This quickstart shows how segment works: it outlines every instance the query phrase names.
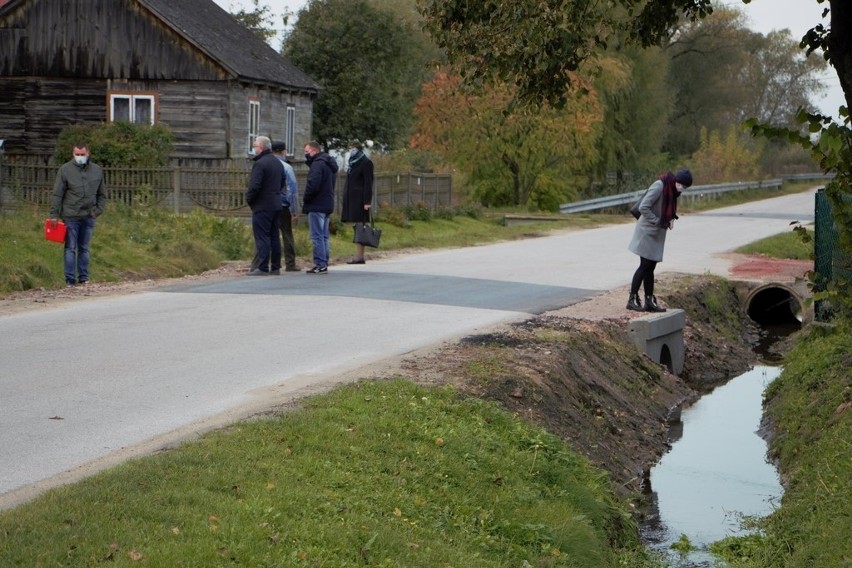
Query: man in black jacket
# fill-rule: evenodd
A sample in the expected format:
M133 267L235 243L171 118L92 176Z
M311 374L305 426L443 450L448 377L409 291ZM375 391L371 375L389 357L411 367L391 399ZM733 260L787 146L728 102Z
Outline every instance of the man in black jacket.
M338 167L337 163L329 154L322 152L318 142L309 142L304 148L306 163L310 166L303 197L303 213L307 214L310 237L312 242L314 267L305 271L310 274L326 274L330 255L330 235L329 224L330 216L334 209L334 188Z
M255 152L254 163L250 175L246 197L246 201L252 211L252 225L258 264L247 274L253 276L275 274L280 274L281 262L281 243L278 233L279 219L281 211L280 191L285 184L284 171L279 161L271 152L271 141L267 136L257 136L252 147Z

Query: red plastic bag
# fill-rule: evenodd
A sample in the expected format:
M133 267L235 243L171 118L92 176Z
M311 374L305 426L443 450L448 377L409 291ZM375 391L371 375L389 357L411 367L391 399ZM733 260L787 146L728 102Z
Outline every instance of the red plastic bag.
M55 227L53 227L50 219L46 219L44 226L44 235L47 240L60 243L64 243L66 234L66 225L61 220L57 220Z

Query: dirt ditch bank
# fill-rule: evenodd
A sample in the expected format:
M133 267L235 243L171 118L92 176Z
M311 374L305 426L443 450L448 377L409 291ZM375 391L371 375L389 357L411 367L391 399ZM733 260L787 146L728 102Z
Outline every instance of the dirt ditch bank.
M627 322L638 314L625 310L626 291L618 291L481 335L471 336L420 357L412 357L403 362L402 371L412 379L431 384L452 383L463 393L497 402L512 412L567 440L571 446L610 474L616 486L624 493L640 492L646 473L668 448L668 419L680 405L751 367L755 358L751 348L759 332L743 313L731 283L712 277L674 277L658 284L658 298L668 306L686 311L685 346L685 369L679 378L638 352L627 336Z

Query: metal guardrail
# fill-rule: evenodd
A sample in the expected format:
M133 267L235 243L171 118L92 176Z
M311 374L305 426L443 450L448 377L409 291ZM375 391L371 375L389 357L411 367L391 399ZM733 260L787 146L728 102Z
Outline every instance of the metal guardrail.
M784 181L828 180L833 178L834 174L799 174L789 175L776 179L701 185L695 185L681 195L688 199L693 199L735 191L755 189L780 188ZM566 204L560 205L560 213L565 214L577 213L612 208L618 208L635 203L647 191L643 189L636 191L615 195L607 196Z

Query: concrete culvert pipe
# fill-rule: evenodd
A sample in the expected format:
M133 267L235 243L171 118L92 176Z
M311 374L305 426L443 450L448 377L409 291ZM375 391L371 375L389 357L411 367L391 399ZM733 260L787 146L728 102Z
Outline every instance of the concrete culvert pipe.
M754 290L749 294L746 305L746 311L749 317L759 325L801 323L803 319L803 307L802 300L795 291L783 284L766 284Z

